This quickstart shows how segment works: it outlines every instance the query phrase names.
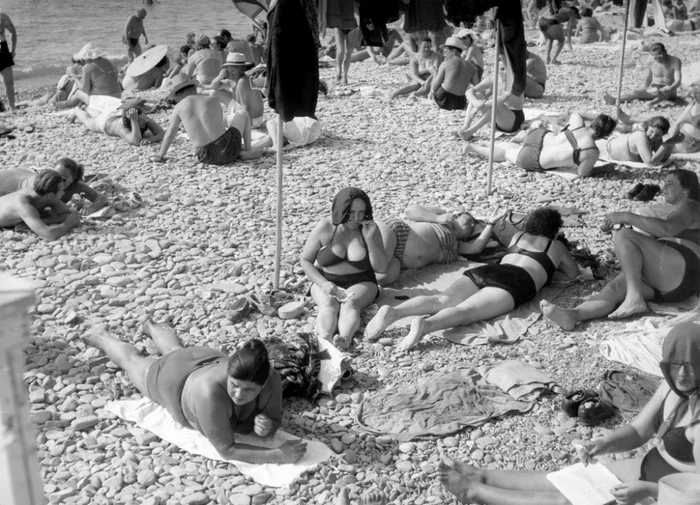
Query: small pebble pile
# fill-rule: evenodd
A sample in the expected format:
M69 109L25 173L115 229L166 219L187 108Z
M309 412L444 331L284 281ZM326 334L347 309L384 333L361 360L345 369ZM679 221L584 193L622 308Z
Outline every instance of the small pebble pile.
M54 504L195 505L332 504L341 486L349 486L352 498L371 488L384 490L391 504L457 503L437 482L436 469L442 455L494 469L549 470L575 462L571 439L588 438L601 428L582 427L558 411L559 396L543 397L529 414L507 418L445 438L400 443L359 430L353 417L363 396L450 371L504 359L518 359L542 369L564 388L595 387L604 371L622 366L603 359L597 351L597 340L625 323L604 320L585 323L568 335L540 320L513 346L460 347L432 336L407 355L397 355L392 348L404 330L391 330L377 343L353 345L354 376L315 404L301 398L285 401L283 429L327 443L339 456L287 488L265 488L243 477L235 467L186 453L103 410L108 401L137 395L127 377L95 349L86 347L79 337L96 323L107 323L112 333L151 353L155 352L139 325L148 316L174 326L186 345L208 345L230 353L247 337L287 334L311 328L315 314L312 306L298 319L285 320L253 313L234 325L225 312L234 296L270 286L274 268L276 192L274 155L221 168L197 164L188 141L178 137L164 165L148 162L158 147L133 148L116 139L89 132L42 107L0 116L1 124L15 128L16 140L0 141L3 168L45 168L64 155L85 164L87 173L105 174L117 188L140 193L144 205L106 220L88 221L62 239L49 244L24 231L0 230L3 271L41 283L31 321L31 337L26 343L25 379L37 432L37 446L46 497ZM317 113L324 135L311 146L285 152L282 286L298 285L304 278L298 259L306 238L319 218L330 213L330 201L338 189L351 185L365 189L372 200L376 220L398 215L411 203L433 204L450 209L465 207L478 216L489 216L497 207L527 211L548 203L585 209L584 226L563 231L602 258L611 254L612 240L599 229L607 212L643 206L622 196L637 182L662 182L663 171L622 169L613 174L570 182L560 178L528 173L507 164L495 164L492 195L487 194L487 163L462 157L462 142L452 133L461 126L462 115L443 111L407 97L390 102L383 95L403 84L406 68L380 67L368 62L351 66L349 87L332 88L329 97L320 97ZM562 66L550 66L546 98L527 105L557 111L614 112L602 102L602 92L615 93L619 52L598 44L561 53ZM684 58L699 53L700 38L681 35L663 39L670 53ZM633 43L626 58L625 89L643 80L642 52ZM604 284L599 279L570 286L556 302L570 307ZM625 413L603 423L611 429L631 417ZM603 16L603 23L621 26L621 16ZM165 128L168 112L157 112L152 117ZM235 291L216 289L221 282L236 283ZM331 83L335 69L322 69L321 76ZM679 106L662 109L662 113L682 110ZM365 86L380 92L359 92ZM487 142L487 129L479 137Z

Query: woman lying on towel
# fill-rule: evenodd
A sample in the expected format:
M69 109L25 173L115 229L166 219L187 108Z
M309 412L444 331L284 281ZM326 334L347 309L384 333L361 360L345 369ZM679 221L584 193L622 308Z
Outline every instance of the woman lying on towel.
M658 480L667 475L682 472L700 473L700 406L697 401L700 390L700 326L693 323L682 323L673 328L664 341L661 368L665 380L634 420L611 433L583 443L579 453L585 465L594 457L611 453L628 452L640 447L655 437L657 445L642 458L617 460L603 463L622 481L610 491L619 504L635 504L648 497L658 498ZM440 464L441 482L461 503L476 503L490 505L564 505L570 503L547 478L547 472L484 470L465 463L450 462Z
M376 275L380 285L389 285L396 281L402 269L418 269L436 263L450 263L459 260L462 255L478 254L484 250L491 236L491 230L484 229L480 235L472 239L476 221L467 211L455 215L435 206L424 206L415 204L405 210L406 217L411 221L404 221L399 218L391 218L377 224L382 235L384 247L390 261L386 272ZM503 214L496 214L488 221L495 222Z
M385 272L389 262L377 225L373 220L371 203L366 193L358 188L349 187L342 190L335 196L332 205L332 215L321 220L312 231L303 250L300 261L305 273L312 282L311 294L318 308L316 327L319 336L327 340L333 339L334 344L343 350L349 347L360 323L360 312L375 300L379 292L375 272Z
M184 347L172 328L156 324L149 320L144 323L143 331L153 339L155 345L162 354L161 358L143 357L135 346L111 337L104 326L99 324L82 338L89 344L100 349L115 363L124 370L136 388L145 396L165 408L175 421L187 428L193 428L206 437L223 458L255 464L270 463L296 463L306 451L306 445L298 441L287 441L275 450L237 442L234 434L254 434L260 437L272 437L281 424L282 387L278 374L271 366L265 344L252 338L231 356L207 347Z
M637 228L639 232L624 226L614 234L615 251L623 271L599 292L573 309L561 308L544 301L540 304L544 315L565 330L571 330L578 322L607 316L612 319L618 319L648 312L647 299L672 303L681 301L700 291L700 186L697 175L690 170L678 169L667 173L663 192L666 202L674 208L667 218L648 217L629 212L615 212L606 216L606 226L611 229L616 225L628 225Z
M562 224L562 218L557 210L545 207L530 213L524 226L524 232L518 233L513 237L506 255L501 259L500 264L488 264L468 270L443 293L429 296L417 296L394 307L382 306L366 328L366 339L375 339L394 322L407 316L419 316L412 321L410 331L398 347L402 351L411 349L426 335L432 332L461 325L466 325L500 316L533 299L542 288L552 282L555 272L560 271L566 279L575 279L579 274L578 267L565 245L556 239ZM493 228L490 223L487 228L489 235Z

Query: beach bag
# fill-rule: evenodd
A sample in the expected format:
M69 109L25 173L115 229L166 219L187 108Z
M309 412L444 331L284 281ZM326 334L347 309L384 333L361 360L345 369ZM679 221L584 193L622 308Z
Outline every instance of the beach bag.
M523 217L514 216L514 211L510 210L508 213L494 223L493 230L493 236L499 243L505 247L509 247L514 235L522 231L527 216Z
M700 505L700 480L696 473L676 473L662 477L659 481L659 491L657 505Z

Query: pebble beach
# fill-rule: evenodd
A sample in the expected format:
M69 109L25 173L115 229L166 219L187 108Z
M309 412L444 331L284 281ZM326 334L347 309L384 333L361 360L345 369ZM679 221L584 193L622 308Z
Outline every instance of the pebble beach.
M39 283L24 366L45 494L51 504L188 505L332 504L341 488L348 486L353 504L367 490L382 490L391 504L459 503L438 483L436 469L442 455L492 469L552 470L577 462L572 439L585 439L630 420L630 413L619 414L594 428L582 426L559 411L560 395L544 396L528 414L507 417L449 437L401 443L363 431L355 422L356 408L364 396L462 368L515 358L543 370L565 390L596 386L606 369L641 373L604 359L597 348L600 339L626 322L603 320L584 323L568 334L540 319L517 344L466 347L432 336L403 356L393 350L407 330L391 329L376 343L365 343L358 337L349 352L355 374L314 404L304 399L285 400L282 430L324 442L339 456L285 488L266 488L245 477L232 465L191 455L103 409L108 401L140 397L122 371L79 337L98 323L108 324L111 333L150 353L155 351L139 327L146 317L173 325L185 345L207 345L230 353L247 338L310 331L316 314L312 302L298 319L284 320L254 312L236 324L229 321L227 310L234 297L271 286L274 269L276 201L276 158L272 152L257 160L220 167L199 164L183 132L175 141L164 165L149 161L159 146L133 147L115 138L92 133L46 107L24 108L0 115L0 126L13 128L16 139L0 139L1 168L43 169L62 157L75 159L113 196L133 205L108 219L90 219L58 241L47 243L23 229L0 230L1 271ZM567 238L589 248L603 263L613 257L612 236L600 230L606 212L641 209L646 204L625 199L626 192L637 182L662 184L665 169L618 168L614 173L574 181L528 172L507 163L494 164L492 194L487 193L487 162L462 156L463 142L453 133L460 128L464 113L442 111L418 98L387 99L389 92L405 83L406 67L378 66L370 61L351 65L348 86L334 86L335 69L321 69L321 78L332 84L328 97L319 96L317 115L324 133L310 146L284 151L283 242L280 286L295 289L306 280L298 260L305 240L320 217L329 214L332 197L341 188L355 185L369 193L377 220L400 215L407 206L417 202L489 217L497 207L527 212L547 203L585 210L579 226L563 228ZM577 46L560 54L561 65L549 65L546 98L525 105L558 113L615 113L602 101L603 92L617 93L619 42ZM686 64L700 56L700 36L680 33L673 37L645 37L644 44L659 40ZM645 56L640 41L628 41L623 91L643 82ZM603 286L606 279L599 278L570 285L555 301L570 307ZM622 14L600 16L603 25L622 27ZM149 116L166 128L169 111L158 108ZM657 108L661 115L680 114L683 103ZM493 65L493 49L485 51L486 75ZM20 90L19 99L38 97L38 90ZM163 94L156 91L142 94L152 104ZM473 140L488 143L488 127ZM527 30L528 41L536 41L539 32ZM614 455L626 459L646 450ZM676 165L698 171L697 163ZM274 118L266 104L265 120ZM529 48L543 57L544 48Z

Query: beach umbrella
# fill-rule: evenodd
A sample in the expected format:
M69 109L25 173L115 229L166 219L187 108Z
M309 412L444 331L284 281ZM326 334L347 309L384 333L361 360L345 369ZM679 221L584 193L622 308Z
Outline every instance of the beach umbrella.
M240 12L254 20L262 13L267 13L270 1L266 0L232 0L233 4Z

